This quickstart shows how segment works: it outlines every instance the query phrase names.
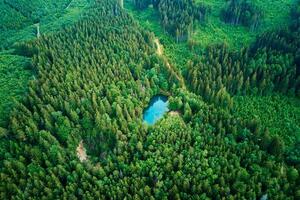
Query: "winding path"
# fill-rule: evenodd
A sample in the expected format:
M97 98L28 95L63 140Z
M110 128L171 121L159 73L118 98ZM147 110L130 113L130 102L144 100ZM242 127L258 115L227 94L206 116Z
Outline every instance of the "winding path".
M163 58L164 61L166 66L167 66L168 70L170 71L172 75L174 75L179 82L182 88L186 89L186 85L185 84L184 79L181 74L176 73L176 72L172 66L170 64L166 56L163 55L163 47L160 43L157 37L156 39L155 37L154 42L156 45L157 49L156 53Z

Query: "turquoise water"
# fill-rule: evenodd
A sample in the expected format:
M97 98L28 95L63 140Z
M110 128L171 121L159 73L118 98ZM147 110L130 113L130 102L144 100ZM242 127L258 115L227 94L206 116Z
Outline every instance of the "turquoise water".
M143 119L147 124L152 125L158 120L167 112L169 111L168 106L168 99L166 96L158 95L159 96L154 96L151 100L149 106L144 112Z

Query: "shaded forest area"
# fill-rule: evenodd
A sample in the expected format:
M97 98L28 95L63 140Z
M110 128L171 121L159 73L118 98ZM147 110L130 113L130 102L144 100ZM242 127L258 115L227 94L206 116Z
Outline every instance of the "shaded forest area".
M191 33L192 34L195 23L204 23L209 12L209 8L204 5L200 4L196 4L193 0L179 0L175 1L169 0L134 0L134 4L136 8L141 10L146 8L150 5L159 10L160 18L160 22L164 30L168 32L176 38L177 42L182 41L186 41Z
M235 25L241 24L250 28L250 30L254 31L260 24L263 18L263 13L261 9L257 6L255 5L254 1L244 0L229 0L226 5L222 12L221 16L223 20L227 23L229 23Z
M299 97L299 37L300 13L298 8L292 11L292 24L286 29L269 32L262 35L250 46L234 52L225 45L211 46L207 48L205 54L196 56L188 62L184 75L189 89L181 88L168 71L162 56L156 54L155 36L138 25L132 17L126 13L119 1L107 0L94 0L80 21L54 34L42 35L39 39L17 45L14 53L32 58L32 69L37 73L36 78L29 83L28 93L23 101L19 101L11 114L9 124L0 129L0 195L1 199L154 199L259 199L266 196L270 199L300 199L300 178L299 145L286 149L285 141L278 135L273 135L257 121L236 116L233 112L235 95L241 96L254 95L258 97L275 93ZM167 115L153 126L145 125L142 120L143 110L153 96L161 93L169 95L169 108L179 115ZM81 162L77 157L76 150L79 144L83 144L87 151L88 160Z

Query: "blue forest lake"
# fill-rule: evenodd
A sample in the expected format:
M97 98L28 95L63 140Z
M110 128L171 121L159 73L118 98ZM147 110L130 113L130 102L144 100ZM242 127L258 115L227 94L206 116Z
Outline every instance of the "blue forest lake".
M165 96L161 95L157 95L152 98L149 105L144 112L143 117L144 122L145 122L149 125L153 125L156 121L163 117L164 114L169 111L168 104L168 98Z

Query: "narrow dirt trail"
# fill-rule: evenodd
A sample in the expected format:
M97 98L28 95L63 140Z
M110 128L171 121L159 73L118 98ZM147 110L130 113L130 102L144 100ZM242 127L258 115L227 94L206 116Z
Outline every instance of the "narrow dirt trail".
M157 49L156 53L160 56L162 56L168 69L171 73L173 75L174 75L179 82L182 88L186 89L186 86L183 78L181 74L176 73L176 72L170 64L168 60L167 61L167 57L163 55L163 47L160 43L157 37L156 39L155 37L154 42L156 45Z
M156 45L157 49L157 54L160 56L162 56L163 53L162 46L157 38L154 40L154 41Z

